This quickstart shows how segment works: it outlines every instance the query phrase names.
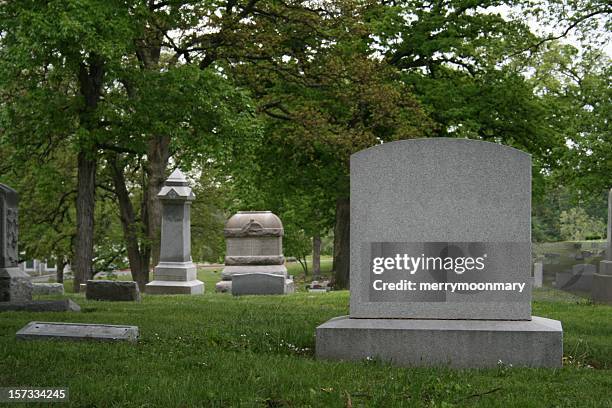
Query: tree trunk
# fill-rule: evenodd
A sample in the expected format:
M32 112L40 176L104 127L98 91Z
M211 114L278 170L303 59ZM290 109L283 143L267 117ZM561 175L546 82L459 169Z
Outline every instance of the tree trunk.
M74 283L74 293L80 292L80 284L85 282L92 277L92 262L94 251L94 242L93 244L94 230L95 192L95 180L97 161L94 156L83 151L78 153L78 187L76 207L77 234L75 246Z
M120 212L120 218L124 235L132 277L137 282L141 292L145 292L147 283L149 282L149 265L151 252L150 247L146 241L139 245L139 223L137 222L132 202L131 202L125 180L123 169L118 164L115 157L110 157L108 161L119 206Z
M317 235L313 237L313 280L319 280L321 271L320 267L321 249L321 236Z
M65 258L62 254L57 256L56 265L56 279L57 283L64 283L64 270L67 263Z
M334 232L334 249L333 266L334 274L333 278L334 282L334 288L341 289L349 288L350 283L349 279L350 267L350 202L349 198L338 198L336 202L336 212Z
M165 175L170 155L169 152L170 138L166 136L158 136L149 140L148 151L148 159L146 168L148 181L146 191L146 202L147 224L148 237L151 245L151 259L153 266L159 264L160 248L160 235L162 211L162 206L160 201L157 196L165 181Z
M76 213L77 228L74 259L74 292L79 293L81 283L85 282L92 277L92 263L94 251L95 182L97 166L97 147L96 140L88 134L99 127L99 122L96 113L97 105L101 95L105 71L103 59L95 53L91 53L86 64L80 63L78 77L80 92L84 99L84 104L79 114L80 126L87 131L87 136L81 137L79 141L81 146L77 160L77 167L78 171Z

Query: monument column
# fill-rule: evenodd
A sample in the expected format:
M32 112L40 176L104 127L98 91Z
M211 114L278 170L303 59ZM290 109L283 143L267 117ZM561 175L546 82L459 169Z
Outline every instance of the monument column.
M19 198L17 192L6 185L0 184L0 302L22 302L32 300L32 284L29 275L19 269L18 264L18 204Z
M608 214L607 237L607 242L605 256L604 260L600 261L599 269L598 273L593 274L592 295L592 299L594 303L605 303L612 304L612 190L610 188L608 200Z
M191 258L190 207L195 197L185 177L178 168L168 178L158 195L162 203L161 245L160 260L154 271L154 280L146 285L146 294L203 294L205 284L197 279L196 273L197 269Z

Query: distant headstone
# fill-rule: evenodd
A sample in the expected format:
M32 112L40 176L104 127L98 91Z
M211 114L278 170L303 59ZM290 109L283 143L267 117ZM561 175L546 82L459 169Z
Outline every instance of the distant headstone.
M572 266L572 271L558 272L555 275L555 284L556 288L567 291L573 291L590 292L593 284L593 277L596 270L595 265L589 264L577 264Z
M137 342L138 338L138 326L132 326L113 325L95 324L65 323L45 322L30 322L16 333L16 338L22 340L47 340L51 339L60 340L82 340L89 341L93 340L100 341L107 341L111 342L120 341Z
M608 211L607 240L607 246L604 260L600 261L599 271L593 275L592 297L593 303L601 303L612 304L612 188L609 192Z
M531 158L527 153L505 146L472 140L438 138L407 140L382 144L352 155L350 166L350 255L350 316L330 320L317 328L317 356L321 358L354 360L376 358L402 365L449 365L455 367L494 367L500 362L517 366L539 366L560 367L562 360L562 331L560 322L531 316Z
M541 288L543 285L543 264L540 262L536 262L535 264L534 262L533 273L533 287L536 288Z
M250 275L244 277L242 281L258 287L268 282L272 285L268 290L261 293L292 293L293 281L287 278L287 271L283 254L282 239L284 232L282 222L276 215L269 211L240 211L228 220L224 229L226 244L225 266L222 272L222 280L216 284L216 292L225 292L230 291L235 294L233 287L233 278L238 275ZM280 278L276 280L267 275L275 275ZM248 290L248 286L241 286L241 290ZM253 274L263 274L259 278ZM282 288L283 292L278 292L278 288Z
M38 295L64 295L64 285L61 283L33 283L33 294Z
M140 292L137 283L133 281L96 280L88 280L87 283L86 294L86 298L91 300L114 301L140 301L141 299Z
M232 286L231 290L233 295L268 295L294 293L293 281L287 279L282 275L263 273L247 273L245 274L237 274L233 275Z
M32 284L29 276L18 267L18 204L19 198L17 192L4 184L0 184L0 302L22 302L32 300Z
M0 302L0 312L5 311L16 311L39 312L67 312L65 311L77 312L81 311L81 307L70 299L63 299L61 300L25 301L26 302Z
M151 294L186 294L195 295L204 293L204 284L197 279L197 269L192 260L191 253L190 208L195 196L189 186L186 178L180 170L176 169L167 180L158 195L162 203L161 247L160 260L154 271L154 280L146 285L146 293Z

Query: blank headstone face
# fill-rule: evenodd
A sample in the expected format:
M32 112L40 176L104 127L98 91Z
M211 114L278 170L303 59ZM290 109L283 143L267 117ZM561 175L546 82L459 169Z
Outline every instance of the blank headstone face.
M350 316L357 318L478 319L527 320L531 319L531 218L531 157L526 153L506 146L470 140L438 138L409 140L384 144L356 153L351 158L351 293ZM421 257L423 263L411 268L410 260L402 259L380 273L374 274L375 258L388 259L399 255L416 260ZM392 284L409 280L417 287L424 283L430 290L377 290L383 283ZM513 290L485 290L476 286L480 284L512 284ZM449 284L472 284L471 289L451 291ZM453 265L439 263L452 258Z

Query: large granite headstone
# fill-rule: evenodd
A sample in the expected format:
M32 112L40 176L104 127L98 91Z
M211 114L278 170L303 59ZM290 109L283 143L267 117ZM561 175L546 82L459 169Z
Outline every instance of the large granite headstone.
M603 303L612 304L612 188L609 192L608 211L607 240L607 245L605 259L600 262L598 273L593 274L592 299L594 303Z
M4 184L0 184L0 302L24 302L32 300L32 284L29 276L18 267L18 251L17 247L18 239L18 204L19 198L17 192Z
M279 294L292 293L294 289L293 280L288 278L283 254L282 239L284 232L282 223L278 216L269 211L240 211L228 220L224 229L226 244L225 266L222 272L222 280L216 284L216 291L221 292L231 291L234 295L242 294ZM242 278L239 291L234 291L233 284L234 278L239 275L249 275ZM276 275L280 279L276 279L270 275Z
M506 146L472 140L437 138L399 141L380 145L354 154L351 158L351 225L350 316L333 319L317 328L317 354L318 358L349 359L381 358L402 365L448 365L458 367L486 367L504 363L522 366L562 366L562 331L560 322L531 316L531 155Z
M192 260L191 250L190 213L191 202L196 199L185 177L180 170L176 169L167 180L158 195L163 205L162 215L160 263L154 269L154 280L146 285L146 294L203 294L205 284L197 279L197 269Z

